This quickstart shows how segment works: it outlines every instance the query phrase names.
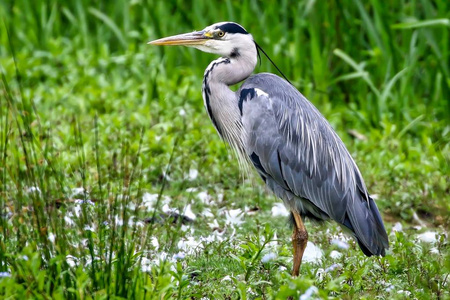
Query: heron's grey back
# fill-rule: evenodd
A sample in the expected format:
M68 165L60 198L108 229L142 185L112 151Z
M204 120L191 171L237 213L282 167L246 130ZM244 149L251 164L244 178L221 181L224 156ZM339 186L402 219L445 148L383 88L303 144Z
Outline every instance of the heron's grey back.
M326 120L312 104L288 82L273 74L263 73L249 77L237 92L244 131L244 148L263 179L276 195L283 199L286 205L302 214L318 219L333 219L349 229L354 233L365 255L383 255L388 247L388 238L378 210L374 202L369 196L362 177L355 163L343 143Z

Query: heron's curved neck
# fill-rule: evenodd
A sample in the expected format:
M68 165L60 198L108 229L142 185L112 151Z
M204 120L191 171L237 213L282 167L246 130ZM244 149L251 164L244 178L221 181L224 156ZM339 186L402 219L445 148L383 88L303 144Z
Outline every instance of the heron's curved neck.
M237 95L228 87L240 82L250 76L256 65L257 60L256 47L254 51L246 51L242 53L237 53L232 57L223 57L211 62L205 71L203 83L203 92L204 104L211 119L219 134L236 149L241 143L241 132L242 124Z

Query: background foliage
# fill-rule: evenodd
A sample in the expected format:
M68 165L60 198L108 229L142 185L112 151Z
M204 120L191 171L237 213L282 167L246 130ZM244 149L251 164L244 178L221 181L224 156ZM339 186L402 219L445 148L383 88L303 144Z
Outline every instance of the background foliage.
M0 72L0 296L20 298L202 298L282 298L301 295L309 290L317 297L375 297L448 298L449 251L446 235L450 222L449 171L450 149L449 45L450 9L448 1L286 1L269 2L251 1L45 1L0 1ZM304 264L301 278L293 279L288 275L290 266L289 229L283 218L271 216L271 207L279 201L261 188L262 183L251 175L243 178L232 155L217 136L204 111L200 93L203 70L215 56L184 48L161 48L145 45L148 40L198 29L225 19L242 23L300 91L317 106L341 136L360 167L371 193L375 194L389 233L396 222L406 228L391 234L391 251L383 259L365 258L353 243L338 262L329 257L331 236L340 233L334 224L308 224L312 241L327 249L320 264ZM157 218L165 205L183 212L189 204L198 218L188 225ZM183 247L189 241L208 236L213 231L224 235L212 242L203 240L192 252ZM417 233L428 230L438 233L434 245L417 243ZM255 72L276 72L264 57ZM276 259L268 263L260 262L265 250L278 253ZM243 210L243 223L233 221L230 208ZM172 258L183 249L187 257ZM201 200L200 193L207 193L208 201ZM323 271L338 263L336 270ZM217 227L207 226L215 219Z

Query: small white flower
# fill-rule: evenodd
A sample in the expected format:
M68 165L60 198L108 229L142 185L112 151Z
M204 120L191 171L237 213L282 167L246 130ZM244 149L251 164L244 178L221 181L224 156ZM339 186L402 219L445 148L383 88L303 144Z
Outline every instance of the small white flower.
M225 211L226 223L226 224L231 225L239 225L245 222L242 220L244 215L241 209L233 209L235 210L231 210Z
M214 216L211 211L211 209L207 208L205 208L201 214L206 218L210 218L214 217Z
M83 230L88 231L95 232L95 230L93 226L89 225L85 225L83 229Z
M77 188L73 188L71 192L71 197L77 196L85 194L85 189L83 187L79 187Z
M262 263L266 263L270 261L275 260L277 258L277 254L273 252L271 252L267 254L262 257L261 261Z
M122 220L121 216L117 215L115 217L115 222L116 226L122 226L123 224L123 218Z
M406 296L410 296L411 294L411 292L406 290L400 290L396 292L399 294L405 294Z
M221 281L223 282L224 281L232 281L231 277L228 275L224 277L223 278Z
M167 214L172 213L178 213L178 211L179 210L170 208L168 204L167 203L162 206L162 211Z
M403 228L401 223L400 222L396 222L394 226L392 227L392 231L395 232L399 232L403 231Z
M184 215L192 220L195 220L196 219L196 215L193 212L191 206L191 204L188 204L184 210Z
M276 203L272 208L271 210L272 214L272 216L276 217L277 216L289 216L290 213L289 212L284 205L285 204L280 203Z
M310 286L305 292L305 293L300 296L299 300L306 300L311 299L311 298L313 295L318 293L318 291L317 287L313 286Z
M335 250L334 250L330 252L330 257L334 259L339 259L342 255L343 254Z
M178 248L185 251L186 253L191 254L195 252L201 244L201 242L194 239L195 238L191 236L184 240L180 240L178 243Z
M268 242L266 246L266 247L270 249L271 247L272 249L277 247L278 245L277 239L278 239L276 234L275 232L272 240L273 241Z
M439 254L439 250L435 247L434 247L430 249L430 253L437 254Z
M159 242L157 238L156 237L152 237L151 239L151 243L154 248L155 246L155 249L158 249L159 247Z
M437 241L436 236L436 232L434 232L428 231L430 232L425 232L417 236L418 239L424 242L431 243L435 243Z
M204 204L208 204L210 202L211 198L207 192L205 191L201 192L200 191L197 195L198 199Z
M154 208L158 201L159 195L157 194L144 193L143 197L142 198L142 206L144 206L145 207L147 211L153 211ZM159 205L164 205L170 203L171 199L170 197L162 195Z
M75 267L76 266L78 262L78 258L74 256L70 255L68 255L66 256L66 260L67 264L71 267Z
M386 292L390 292L394 290L395 289L394 285L390 284L385 290Z
M192 181L196 179L198 176L198 172L199 174L198 170L194 169L191 169L189 170L188 179Z
M176 260L182 260L184 259L186 255L185 253L180 251L181 252L177 252L179 253L173 255L173 259Z
M82 205L84 204L94 206L95 204L94 202L88 199L86 200L76 199L75 198L74 203L78 205Z
M332 239L331 242L332 245L336 245L337 247L341 249L348 250L349 248L349 244L347 242L337 239Z
M73 214L70 212L68 212L64 217L65 224L69 226L72 226L76 223L72 220Z
M222 202L224 197L224 194L222 193L218 193L217 196L217 202Z
M150 260L146 257L142 257L141 260L141 270L144 272L150 272L151 270L152 265L152 261Z
M132 211L133 211L137 208L136 207L135 203L131 202L129 202L128 205L128 209Z
M153 206L156 202L158 198L159 195L157 194L151 194L147 192L145 192L142 197L142 202L144 205L148 205Z
M41 189L40 191L39 187L37 187L32 186L31 188L30 186L27 190L28 193L36 193L41 194Z
M334 264L324 270L325 274L326 273L333 271L337 269L341 269L342 267L342 265L340 264Z
M56 242L55 241L55 237L56 237L53 233L49 233L48 236L48 240L52 243Z
M313 243L309 241L308 240L303 256L302 261L304 262L308 262L317 263L321 260L323 255L323 251Z
M208 226L212 229L220 228L218 223L217 219L213 219L215 220L211 223L208 223Z
M0 272L0 278L2 278L11 277L11 273L9 272Z

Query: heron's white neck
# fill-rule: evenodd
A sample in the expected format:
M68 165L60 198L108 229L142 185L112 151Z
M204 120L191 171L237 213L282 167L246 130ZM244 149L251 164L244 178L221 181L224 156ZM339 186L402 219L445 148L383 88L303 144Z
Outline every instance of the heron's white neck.
M211 62L205 71L202 90L205 107L213 123L221 137L227 141L232 147L238 150L243 145L242 140L242 124L240 112L238 104L239 99L235 92L228 87L240 82L250 76L256 66L257 60L256 46L254 44L247 49L238 51L233 55L229 57L223 57Z

